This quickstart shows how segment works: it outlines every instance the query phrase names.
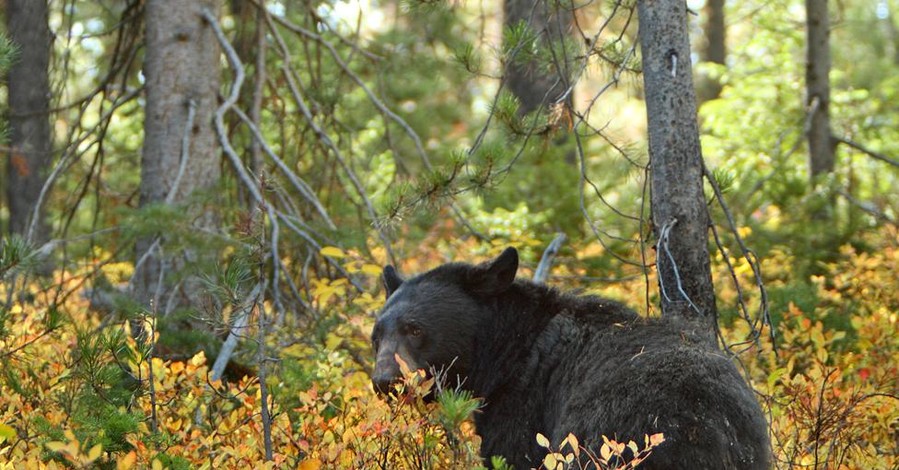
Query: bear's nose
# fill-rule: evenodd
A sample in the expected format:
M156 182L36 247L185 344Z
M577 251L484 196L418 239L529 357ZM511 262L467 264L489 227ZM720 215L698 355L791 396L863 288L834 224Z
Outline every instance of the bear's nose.
M393 385L397 382L396 378L391 375L387 374L380 375L375 375L372 379L373 386L376 392L382 395L386 395L390 394L393 390Z

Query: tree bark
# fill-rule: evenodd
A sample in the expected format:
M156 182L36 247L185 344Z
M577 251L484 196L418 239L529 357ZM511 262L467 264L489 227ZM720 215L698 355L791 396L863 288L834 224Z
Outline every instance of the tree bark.
M640 26L639 37L643 59L643 71L648 123L651 176L651 208L654 232L657 239L656 263L662 299L662 315L697 319L710 334L714 331L716 316L715 296L711 278L708 244L709 217L703 194L703 167L693 85L685 3L667 0L639 0L638 7Z
M145 5L146 39L144 74L146 81L145 136L141 164L140 207L162 203L185 206L195 229L208 230L216 227L216 219L211 208L190 204L192 195L210 188L219 181L220 170L212 118L216 108L220 69L220 50L212 28L201 16L202 9L207 8L217 16L220 2L214 0L148 0ZM187 250L177 254L167 252L162 256L167 239L163 228L157 236L138 240L136 247L137 265L132 284L137 299L149 308L154 300L158 306L160 292L169 292L169 286L164 280L158 289L160 279L184 267L188 259L195 263L195 253ZM196 297L188 285L182 285L182 290L194 295L182 294L179 306Z
M45 182L52 157L51 153L52 141L49 117L50 97L48 73L51 41L48 20L48 6L46 0L9 0L6 13L9 37L18 47L17 59L8 72L8 90L10 138L7 165L7 198L10 215L9 232L27 235L39 195ZM42 243L48 239L48 227L40 209L31 242Z
M829 73L831 66L831 58L829 42L829 20L827 0L806 0L807 28L806 100L809 125L807 131L811 180L814 185L818 176L833 172L835 164L834 151L835 147L831 132L829 112L830 90Z
M504 24L507 28L523 22L538 35L538 39L542 45L554 51L554 61L548 68L535 59L523 63L514 60L509 63L505 75L506 87L520 100L519 115L523 116L539 109L543 106L544 110L558 102L569 86L567 78L572 60L565 55L564 41L574 20L573 11L560 6L551 0L504 0ZM570 93L564 102L570 103L572 99Z
M263 9L245 0L230 0L230 13L235 18L236 22L232 44L239 58L252 69L252 75L247 71L252 80L245 82L240 99L240 108L247 110L250 118L256 125L260 125L263 97L266 77L265 60L267 45ZM262 150L257 139L250 139L245 151L247 166L254 175L261 175L263 168ZM240 117L228 115L234 121L229 123L229 128L236 127L241 122ZM248 196L248 206L253 206Z
M893 8L887 8L887 16L884 20L886 24L887 39L888 39L890 47L887 48L892 54L892 60L895 65L899 65L899 27L897 27Z
M725 0L707 0L703 10L704 23L703 30L705 37L705 42L700 52L700 61L724 65L726 60L726 45ZM700 103L715 99L720 95L722 87L719 78L701 74L697 88L697 97Z

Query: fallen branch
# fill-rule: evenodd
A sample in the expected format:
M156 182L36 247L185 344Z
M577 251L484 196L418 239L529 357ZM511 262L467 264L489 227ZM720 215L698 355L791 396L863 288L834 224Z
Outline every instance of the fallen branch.
M534 274L533 281L539 283L545 283L554 259L558 252L562 244L566 241L567 237L565 234L560 232L556 235L555 239L551 242L544 252Z
M211 370L211 379L214 381L221 379L225 368L234 352L239 341L247 327L250 314L257 304L265 285L265 281L260 281L254 287L241 307L236 316L234 322L229 328L229 332L228 336L223 344Z

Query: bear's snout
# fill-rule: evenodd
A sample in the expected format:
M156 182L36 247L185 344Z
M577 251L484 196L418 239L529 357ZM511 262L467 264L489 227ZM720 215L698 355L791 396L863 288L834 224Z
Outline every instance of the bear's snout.
M373 389L379 394L385 396L390 394L394 389L394 385L398 382L398 378L391 374L375 374L372 378Z
M403 380L404 371L419 369L418 364L412 360L407 346L402 339L398 339L392 334L386 334L379 342L376 347L377 351L375 366L372 374L372 382L374 390L381 395L388 395L394 392L395 385Z

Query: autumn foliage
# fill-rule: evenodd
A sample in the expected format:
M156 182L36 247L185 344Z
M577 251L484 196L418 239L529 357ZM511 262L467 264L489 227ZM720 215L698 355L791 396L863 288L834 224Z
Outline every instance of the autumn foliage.
M345 278L316 279L311 301L333 316L322 334L302 343L280 344L274 331L268 345L278 360L270 377L273 461L264 462L260 391L257 377L211 381L209 360L202 351L181 361L159 356L154 350L159 338L151 315L140 319L140 335L131 334L138 324L92 311L82 294L89 273L106 269L111 277L128 275L128 265L87 265L82 272L57 273L55 279L40 281L6 271L2 296L9 301L2 319L0 402L0 467L5 468L472 468L482 465L471 417L480 403L464 393L446 389L433 404L420 398L438 384L411 370L400 400L384 401L373 394L367 369L370 358L367 340L381 297L376 286L379 260L362 259L359 255L330 248L350 274L366 281L370 291L355 294ZM893 469L899 464L899 383L899 341L895 338L899 319L899 239L887 232L886 241L867 251L845 246L820 275L798 280L789 255L776 253L763 262L769 289L787 302L771 301L774 341L766 327L758 341L743 342L752 332L746 323L722 314L722 335L734 348L770 419L776 461L779 468ZM644 442L617 443L608 436L592 460L596 468L633 468L665 439L648 433ZM542 466L549 469L578 468L576 458L584 451L575 435L556 443L539 434L533 438L549 452ZM457 241L438 248L420 247L421 257L409 259L407 268L413 271L438 262L424 253L479 253L486 258L500 247ZM585 245L557 264L561 280L583 269L581 259L596 248ZM642 278L608 290L636 305L644 294ZM725 306L736 294L724 285L718 294ZM725 263L718 263L719 278L725 274ZM638 460L615 459L624 453ZM532 241L517 242L526 251ZM745 274L735 259L737 275Z

